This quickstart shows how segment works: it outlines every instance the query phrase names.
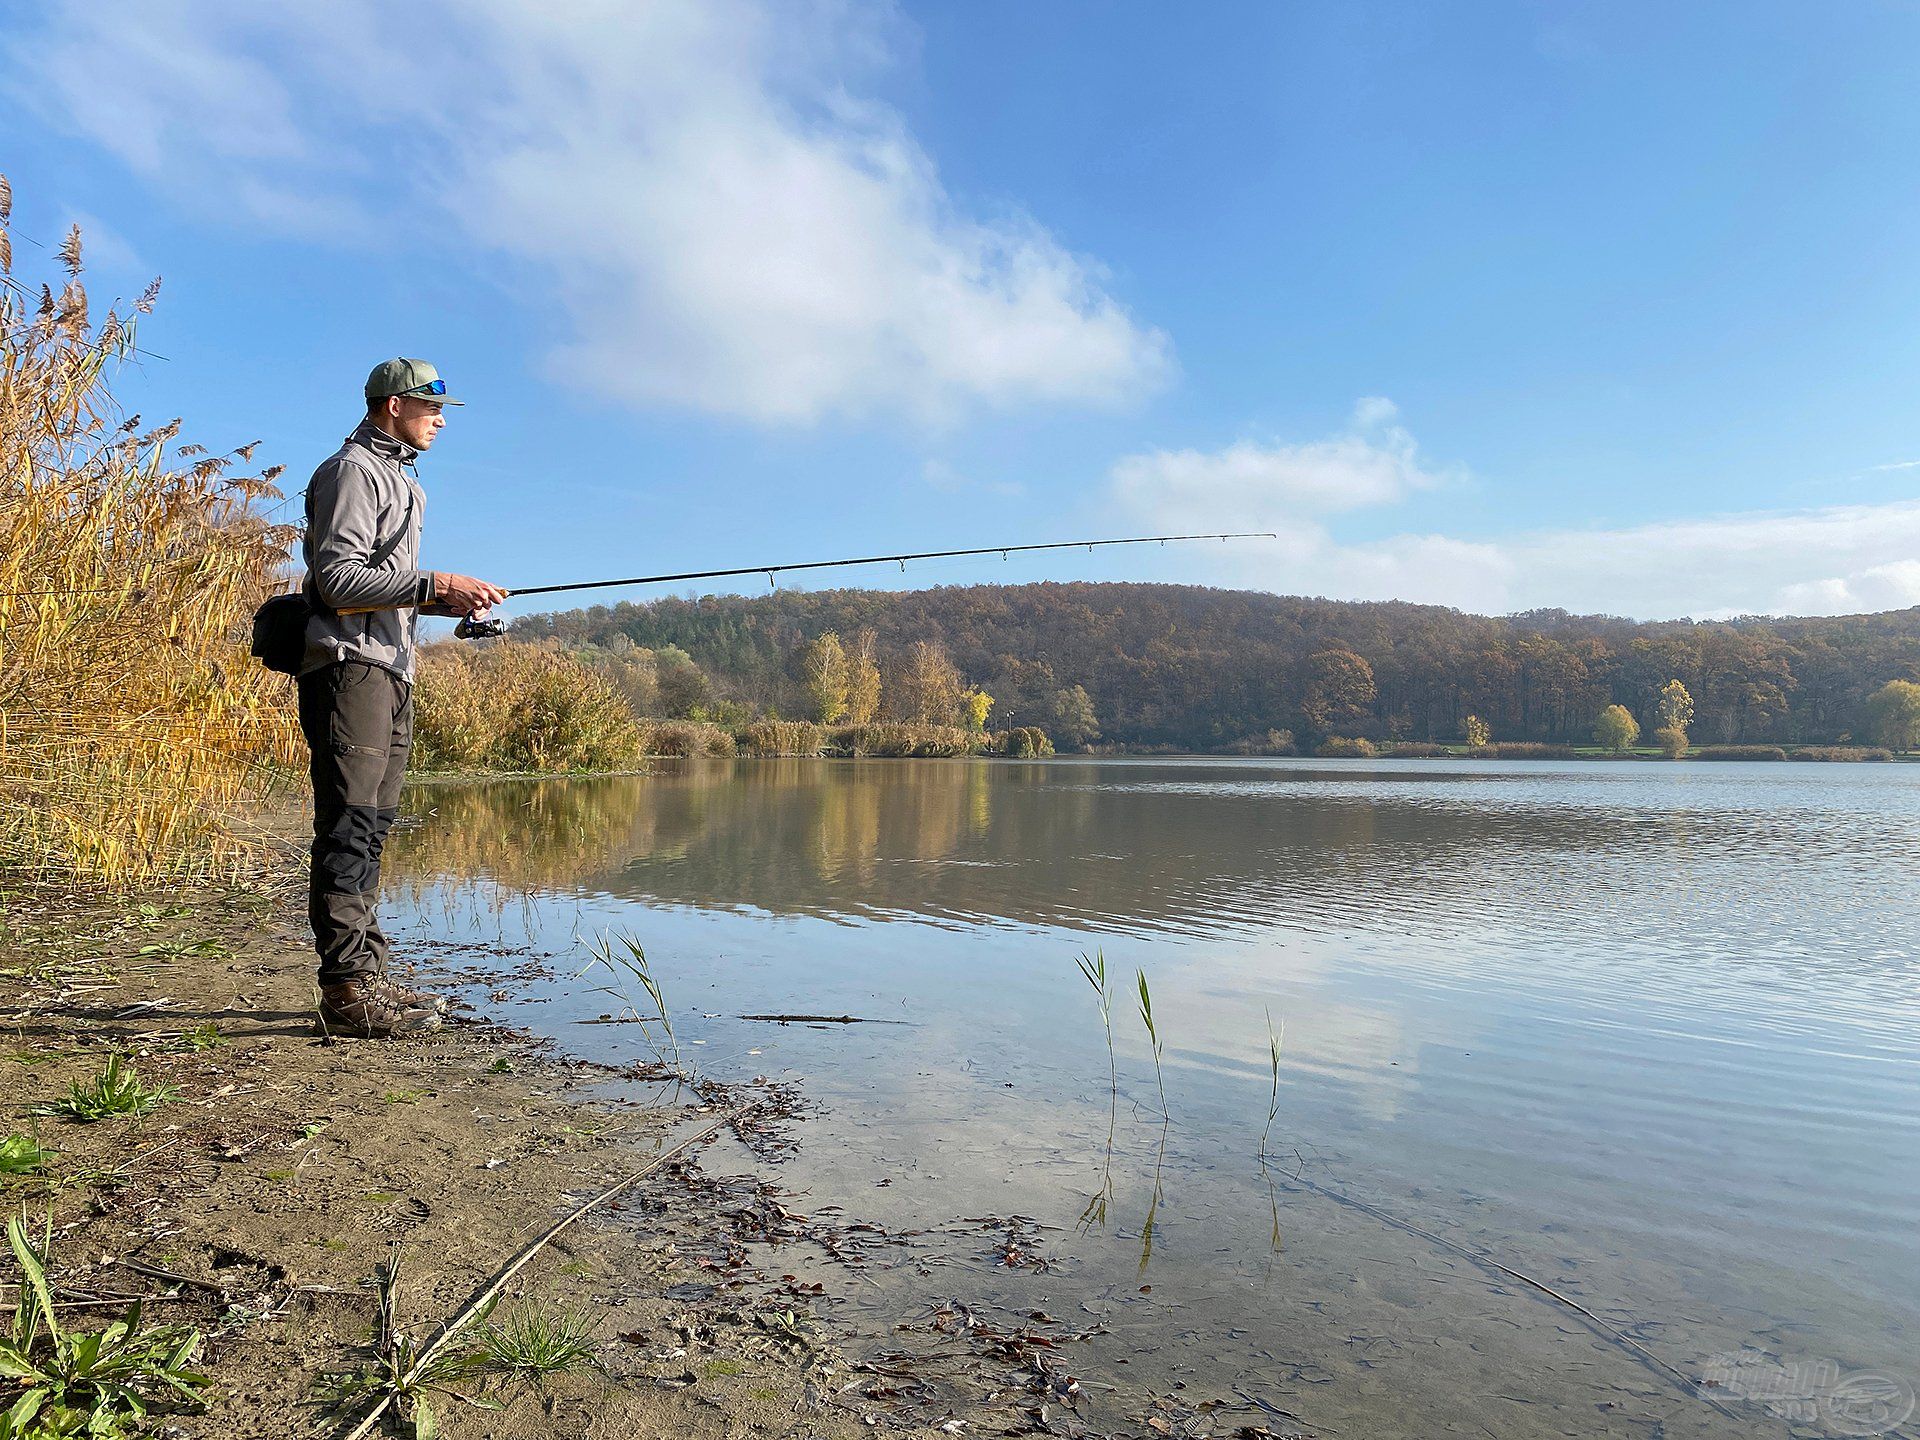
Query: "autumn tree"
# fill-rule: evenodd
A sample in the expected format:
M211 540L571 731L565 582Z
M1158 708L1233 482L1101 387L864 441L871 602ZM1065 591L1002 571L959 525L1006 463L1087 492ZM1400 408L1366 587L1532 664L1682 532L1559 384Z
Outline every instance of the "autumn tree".
M879 714L882 690L881 674L877 660L875 635L871 629L863 629L856 634L852 650L847 658L848 680L845 719L848 723L859 725L871 724Z
M841 720L848 712L851 674L848 658L837 633L830 630L822 633L803 651L802 666L804 680L815 718L819 723L831 725Z
M992 696L977 687L965 691L961 697L961 707L966 728L976 733L984 731L988 715L994 703Z
M1377 694L1374 672L1365 658L1347 649L1329 649L1313 654L1307 661L1307 680L1301 705L1302 713L1314 728L1324 732L1333 726L1357 720L1367 713Z
M602 648L590 648L580 654L583 661L609 681L622 696L636 715L649 716L659 714L659 688L655 651L637 646L626 634L615 633Z
M1692 723L1694 714L1693 700L1686 686L1675 677L1661 687L1656 697L1654 739L1668 759L1684 758L1689 748L1688 730ZM1635 641L1636 646L1644 650L1649 647L1642 641Z
M1640 726L1627 707L1613 703L1602 711L1595 725L1594 735L1598 744L1618 754L1637 742Z
M1903 753L1913 750L1920 741L1920 684L1905 680L1892 680L1880 687L1867 701L1867 713L1875 738L1884 746Z
M659 710L668 717L683 718L706 703L712 693L708 678L686 651L675 645L667 645L653 652Z
M1694 713L1693 700L1684 684L1676 678L1668 681L1659 692L1655 707L1657 728L1687 731L1692 725Z
M961 676L941 643L919 639L910 646L904 661L895 673L892 689L892 709L897 719L932 724L953 724L959 709L963 687Z
M1050 720L1053 734L1063 743L1075 748L1083 748L1100 737L1100 729L1090 696L1082 685L1076 684L1069 688L1056 690L1052 698Z
M1491 727L1480 716L1470 714L1465 719L1462 726L1465 743L1471 748L1483 748L1491 743Z

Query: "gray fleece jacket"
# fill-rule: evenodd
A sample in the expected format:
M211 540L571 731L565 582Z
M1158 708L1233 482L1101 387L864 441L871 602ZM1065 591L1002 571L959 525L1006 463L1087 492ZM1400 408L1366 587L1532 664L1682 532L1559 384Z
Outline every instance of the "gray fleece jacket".
M305 592L315 611L307 625L303 675L350 659L378 665L411 682L414 673L416 613L434 600L431 572L417 568L425 494L410 471L418 452L368 421L362 423L314 473L306 491ZM402 539L377 566L368 566L376 550L398 532Z

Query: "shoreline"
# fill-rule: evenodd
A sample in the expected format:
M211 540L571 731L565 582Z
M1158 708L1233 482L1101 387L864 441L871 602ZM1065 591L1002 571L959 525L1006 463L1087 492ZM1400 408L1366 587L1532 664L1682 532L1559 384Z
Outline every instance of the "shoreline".
M1543 756L1471 754L1465 746L1439 747L1441 753L1381 749L1370 755L1271 754L1149 749L1067 752L1041 757L1016 757L988 754L937 756L851 755L817 753L646 756L643 768L530 771L486 769L416 771L408 773L407 785L425 787L474 782L620 778L646 778L659 764L719 761L813 760L891 764L911 761L956 763L1035 764L1144 760L1291 761L1394 761L1406 763L1439 760L1686 764L1691 763L1836 763L1841 764L1920 763L1920 752L1888 752L1876 747L1770 746L1694 747L1686 756L1672 757L1641 746L1617 754L1594 747L1565 747L1570 753ZM1715 750L1775 749L1780 753L1761 756L1717 754ZM1879 752L1838 755L1823 753L1834 749Z
M759 1107L581 1219L512 1278L503 1308L577 1313L590 1325L599 1368L539 1380L477 1379L460 1386L505 1408L435 1401L440 1433L456 1437L802 1434L836 1440L867 1432L876 1419L838 1398L850 1379L827 1290L780 1275L779 1245L838 1247L828 1225L788 1211L768 1166L793 1140L797 1098L772 1085L675 1087L648 1066L618 1069L567 1057L555 1041L499 1026L459 1006L440 1035L404 1042L326 1039L315 1024L300 890L280 882L97 896L49 885L0 880L0 966L19 987L6 1007L5 1132L33 1137L50 1154L37 1172L0 1178L0 1199L53 1231L51 1279L64 1325L85 1329L118 1320L125 1299L142 1297L150 1324L189 1324L203 1335L198 1368L212 1379L202 1412L156 1413L154 1428L176 1436L262 1437L347 1432L372 1401L334 1412L315 1402L324 1381L371 1365L377 1272L399 1254L398 1316L417 1341L459 1310L527 1243L574 1207L749 1100ZM27 1114L96 1076L111 1054L172 1095L147 1115L80 1122ZM882 1406L889 1429L932 1436L965 1402L957 1386L934 1414ZM507 985L516 956L479 954L459 984Z

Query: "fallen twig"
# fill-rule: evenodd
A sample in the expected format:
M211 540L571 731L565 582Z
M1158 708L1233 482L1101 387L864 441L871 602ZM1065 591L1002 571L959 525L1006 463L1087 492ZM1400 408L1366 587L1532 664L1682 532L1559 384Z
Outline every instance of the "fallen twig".
M220 1284L187 1276L123 1256L118 1258L115 1263L122 1267L150 1277L203 1290L218 1296L224 1304L230 1301L229 1291Z
M438 1332L423 1345L401 1388L427 1369L439 1351L474 1318L535 1255L564 1230L594 1208L633 1186L665 1165L670 1160L744 1116L763 1102L754 1100L727 1113L577 1206L514 1256L470 1302L441 1326ZM342 1440L364 1440L373 1430L394 1399L397 1391L389 1388L359 1423L346 1433Z

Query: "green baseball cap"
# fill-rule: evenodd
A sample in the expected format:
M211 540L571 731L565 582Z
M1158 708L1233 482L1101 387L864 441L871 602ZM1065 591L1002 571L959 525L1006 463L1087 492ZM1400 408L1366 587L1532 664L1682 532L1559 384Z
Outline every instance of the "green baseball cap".
M434 401L444 405L463 405L462 401L449 396L436 368L430 363L419 359L396 358L380 362L369 375L365 385L365 396L369 401L398 395Z

